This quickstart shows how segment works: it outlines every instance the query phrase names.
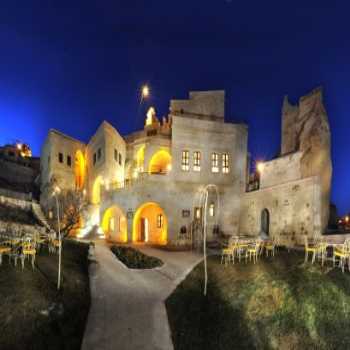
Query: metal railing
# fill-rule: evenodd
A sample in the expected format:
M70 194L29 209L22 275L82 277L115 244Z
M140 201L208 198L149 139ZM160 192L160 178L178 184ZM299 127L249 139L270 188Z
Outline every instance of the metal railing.
M168 175L168 172L157 172L155 173L144 172L140 173L137 173L137 176L133 176L135 177L128 179L123 180L125 181L114 182L110 183L108 187L104 189L107 191L112 191L121 189L130 188L136 185L144 182L150 180L154 180L155 181L159 180L160 175L162 177Z

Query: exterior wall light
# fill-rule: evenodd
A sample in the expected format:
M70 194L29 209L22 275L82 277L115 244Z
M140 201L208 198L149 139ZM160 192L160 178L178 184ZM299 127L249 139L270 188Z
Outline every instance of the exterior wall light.
M257 165L257 169L259 173L262 173L264 169L264 165L265 166L263 162L258 162Z

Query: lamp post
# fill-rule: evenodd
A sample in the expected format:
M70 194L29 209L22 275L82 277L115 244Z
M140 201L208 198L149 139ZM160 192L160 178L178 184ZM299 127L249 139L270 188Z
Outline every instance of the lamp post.
M58 231L59 251L58 273L57 287L58 291L60 289L61 279L61 264L62 246L62 242L60 228L60 220L59 213L60 215L59 206L59 201L57 196L61 191L59 187L57 186L56 186L53 192L53 194L56 200L57 216Z

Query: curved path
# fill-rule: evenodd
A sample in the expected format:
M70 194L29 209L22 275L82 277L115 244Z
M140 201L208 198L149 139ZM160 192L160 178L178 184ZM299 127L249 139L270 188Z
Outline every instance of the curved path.
M201 255L190 252L169 252L144 246L135 247L148 255L155 256L163 260L164 264L161 268L149 270L129 270L113 255L108 246L101 242L96 242L95 251L95 256L97 263L90 264L91 306L82 346L83 350L97 349L104 350L150 349L155 350L162 349L173 349L166 310L164 302L174 289L201 259Z

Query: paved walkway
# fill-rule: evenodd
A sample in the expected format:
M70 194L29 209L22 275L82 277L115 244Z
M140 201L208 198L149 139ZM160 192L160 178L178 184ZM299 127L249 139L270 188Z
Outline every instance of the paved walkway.
M136 247L146 254L158 257L163 260L164 264L161 268L149 270L129 270L118 260L104 243L98 242L95 249L95 254L98 264L90 264L91 306L82 346L83 350L97 349L102 350L126 350L147 349L158 350L173 349L166 310L164 302L174 289L201 259L200 255L189 252L169 252L143 246Z

